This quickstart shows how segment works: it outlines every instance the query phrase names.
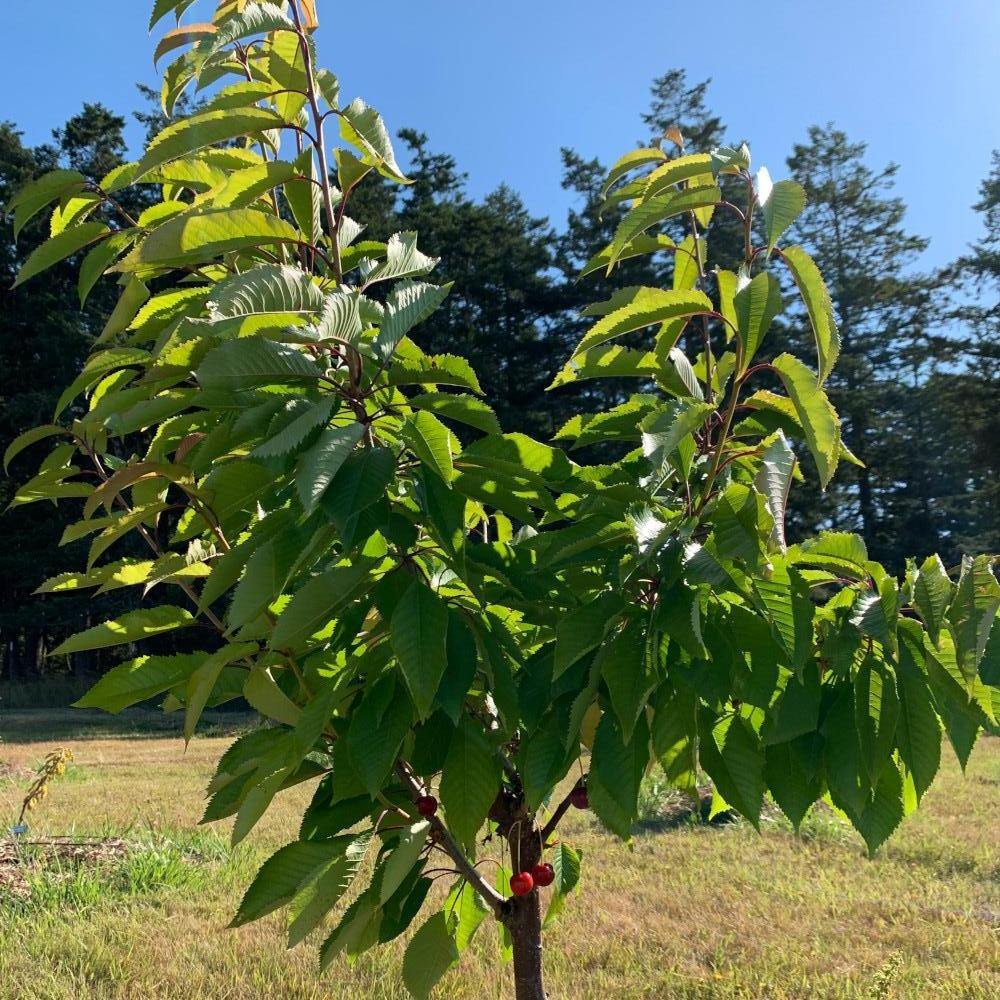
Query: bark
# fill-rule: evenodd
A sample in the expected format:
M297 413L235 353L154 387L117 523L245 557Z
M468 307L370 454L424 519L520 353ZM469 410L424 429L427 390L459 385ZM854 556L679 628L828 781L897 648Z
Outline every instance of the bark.
M505 921L512 940L516 1000L546 1000L543 976L541 932L541 917L539 895L537 890L524 897L514 900L509 918Z
M526 896L509 898L502 919L511 937L512 942L516 1000L546 1000L543 975L540 901L537 888ZM507 836L514 871L529 871L541 860L541 835L531 818L524 817L514 821Z

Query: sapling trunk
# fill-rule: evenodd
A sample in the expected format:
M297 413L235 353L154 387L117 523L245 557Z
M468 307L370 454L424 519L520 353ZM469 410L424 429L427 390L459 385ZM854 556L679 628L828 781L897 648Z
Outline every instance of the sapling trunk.
M511 896L506 902L502 919L510 935L512 944L516 1000L545 1000L541 931L542 923L539 892L537 888L523 897ZM530 818L514 822L508 836L513 872L531 871L541 860L541 834Z
M541 933L541 911L538 891L534 891L526 896L512 900L510 915L506 923L512 942L515 985L516 1000L545 1000L546 995L544 987Z

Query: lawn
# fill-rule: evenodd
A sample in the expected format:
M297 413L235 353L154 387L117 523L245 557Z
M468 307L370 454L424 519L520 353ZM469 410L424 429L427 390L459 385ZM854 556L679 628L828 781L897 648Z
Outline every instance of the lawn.
M1000 738L987 738L976 748L964 778L950 753L922 811L906 823L873 862L865 859L860 840L831 814L813 816L800 838L775 818L764 823L762 836L746 824L646 823L628 847L602 834L590 816L575 812L562 835L585 853L584 883L560 922L547 934L549 991L552 998L810 998L837 997L1000 998ZM285 951L280 915L235 931L224 929L248 879L267 851L293 838L306 790L288 791L245 845L230 851L226 829L198 827L202 790L241 719L218 715L186 751L172 723L142 712L117 720L60 710L7 712L0 720L0 824L12 826L32 770L56 745L71 748L75 759L32 819L31 839L58 836L120 838L134 848L92 864L64 861L41 870L17 900L0 885L0 1000L172 1000L402 998L398 942L319 978L314 946ZM486 929L439 992L456 1000L506 997L509 971L498 959L496 933ZM661 799L653 789L647 809L653 821Z

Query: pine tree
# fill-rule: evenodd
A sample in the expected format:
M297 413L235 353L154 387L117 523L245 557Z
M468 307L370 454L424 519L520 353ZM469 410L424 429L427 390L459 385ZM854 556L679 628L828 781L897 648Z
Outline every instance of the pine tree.
M49 213L42 213L30 221L15 241L11 219L0 218L0 452L23 430L49 420L61 391L78 373L114 301L113 289L97 288L82 311L77 293L76 264L71 260L58 265L36 289L10 288L15 275L28 254L50 236ZM58 547L64 521L53 506L42 505L7 511L0 526L0 637L3 647L3 675L26 676L39 672L52 637L70 633L88 622L88 614L108 611L111 599L88 600L64 596L36 597L31 593L43 579L80 564L80 546ZM125 149L122 133L124 121L100 105L89 104L53 134L54 143L33 149L24 145L21 134L12 123L0 123L0 205L28 180L60 166L101 177L122 160ZM24 477L25 465L12 468L13 478L0 477L0 508L5 508Z
M941 443L956 460L949 464L958 466L962 488L949 506L957 509L956 546L972 552L1000 552L1000 149L992 153L991 171L980 186L980 200L973 206L981 216L984 233L957 263L950 276L961 282L964 298L954 316L962 324L962 363L958 370L939 376L928 385L927 402L935 404L942 423Z
M792 176L806 190L807 206L795 227L795 238L810 252L827 278L842 342L840 361L831 380L831 395L844 421L844 441L864 466L848 466L824 496L814 487L801 491L793 519L799 531L827 525L860 532L874 557L898 567L903 552L919 555L941 548L947 533L942 519L932 509L937 489L934 454L920 443L927 432L915 392L937 370L954 359L957 348L940 337L942 276L917 272L916 266L929 241L906 230L904 201L893 193L897 165L874 169L865 162L866 144L850 141L844 132L829 124L810 128L807 143L797 144L787 162ZM802 315L787 333L793 342L806 335L808 320Z

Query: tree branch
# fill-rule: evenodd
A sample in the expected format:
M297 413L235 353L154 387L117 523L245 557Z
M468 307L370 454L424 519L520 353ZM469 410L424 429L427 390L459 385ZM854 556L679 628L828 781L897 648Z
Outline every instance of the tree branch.
M436 816L429 817L429 821L441 845L454 862L459 871L475 888L487 903L499 920L505 900L482 876L469 860L442 820ZM424 794L424 789L410 771L406 763L400 759L395 767L397 774L414 799Z

